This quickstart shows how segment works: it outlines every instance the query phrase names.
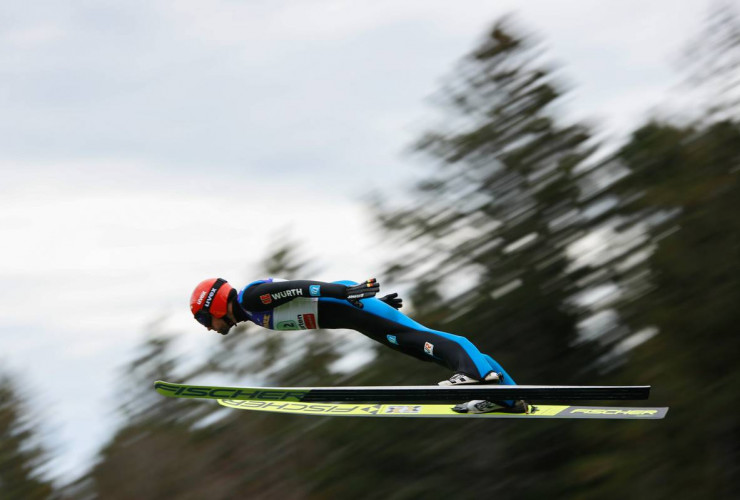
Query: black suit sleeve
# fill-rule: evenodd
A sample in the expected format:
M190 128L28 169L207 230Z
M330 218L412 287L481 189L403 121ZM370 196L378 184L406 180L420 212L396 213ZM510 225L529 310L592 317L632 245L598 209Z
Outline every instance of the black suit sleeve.
M286 303L296 298L327 297L342 299L347 299L347 286L340 284L306 280L291 280L268 283L262 283L247 288L242 295L241 306L248 311L266 311Z

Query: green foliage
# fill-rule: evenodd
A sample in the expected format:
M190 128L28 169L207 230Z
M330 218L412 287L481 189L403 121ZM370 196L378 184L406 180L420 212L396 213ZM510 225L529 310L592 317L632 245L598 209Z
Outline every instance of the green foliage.
M6 374L0 377L0 498L7 500L38 500L52 498L54 491L51 484L39 477L39 471L47 460L47 454L39 445L37 434L37 422L32 419L23 399L18 395L18 388Z
M645 463L663 463L668 470L663 477L682 477L681 481L667 483L661 486L664 491L680 495L683 491L702 491L715 498L729 498L737 488L740 469L737 440L740 430L736 416L738 406L734 393L740 378L735 357L740 348L737 332L738 318L737 305L740 301L740 222L736 216L740 211L740 123L722 122L695 129L681 129L668 125L650 124L637 132L619 155L634 173L628 181L614 187L626 197L636 189L642 194L627 208L638 209L647 218L658 213L671 215L657 218L650 228L650 241L656 244L647 262L651 272L652 289L637 302L625 302L620 307L636 328L655 327L659 335L639 348L632 370L643 366L645 381L656 385L656 403L671 404L674 409L670 420L637 445ZM693 413L698 409L712 417L697 425Z
M453 126L427 133L418 145L420 152L436 160L436 166L414 190L410 205L400 210L381 210L381 219L388 231L407 247L407 254L392 268L394 279L418 284L415 290L435 291L415 295L416 319L431 327L464 335L503 364L519 383L590 383L597 379L591 367L600 346L579 341L579 313L571 298L582 290L571 272L567 247L586 227L579 185L580 171L593 150L586 127L558 122L553 106L564 93L548 69L537 62L542 58L536 46L514 34L507 23L499 23L464 63L444 100L453 114ZM532 427L516 426L482 427L476 422L434 422L423 426L434 451L422 451L416 466L434 471L425 481L425 492L436 492L438 498L483 495L566 496L581 487L569 464L586 459L572 444L580 437L575 426L553 423ZM401 433L388 424L383 430L396 454L410 443L407 429ZM409 488L399 482L391 490ZM415 381L412 369L406 383ZM583 446L596 450L586 439Z
M381 209L381 221L408 251L389 272L397 281L418 281L422 290L433 284L438 292L444 290L445 301L435 301L433 307L414 301L424 321L467 336L485 351L493 352L503 361L527 358L515 371L532 383L545 380L568 382L589 359L572 348L577 336L577 317L566 299L579 290L568 272L567 245L582 232L581 204L576 171L592 152L586 127L558 124L552 106L563 93L546 66L537 63L541 57L538 47L512 33L508 23L499 23L465 61L444 96L443 103L450 105L454 126L427 133L418 145L420 151L438 162L416 187L409 205L400 210ZM465 314L443 320L425 312L445 302ZM541 356L559 355L558 371Z
M740 109L740 14L731 1L716 3L709 16L700 35L688 45L683 62L688 86L696 91L696 97L700 104L698 111L703 115L699 117L708 122L737 119Z

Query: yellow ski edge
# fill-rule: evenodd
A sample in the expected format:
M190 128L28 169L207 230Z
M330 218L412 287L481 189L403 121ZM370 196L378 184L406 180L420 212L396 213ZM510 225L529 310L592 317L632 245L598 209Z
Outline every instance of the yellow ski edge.
M529 413L523 414L496 412L481 414L460 413L454 412L450 404L370 404L281 402L262 400L234 400L218 399L219 405L233 409L299 415L346 417L396 417L459 418L557 418L580 419L663 419L669 408L600 407L563 405L529 405Z

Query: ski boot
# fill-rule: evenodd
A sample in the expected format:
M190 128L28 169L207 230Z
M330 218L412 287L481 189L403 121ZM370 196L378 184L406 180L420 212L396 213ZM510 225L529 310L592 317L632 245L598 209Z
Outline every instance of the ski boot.
M454 406L452 410L458 413L475 413L475 414L496 412L497 413L506 413L525 414L529 413L529 405L523 400L519 400L515 401L513 406L509 407L501 404L485 400L474 400Z
M500 384L504 376L500 373L490 372L482 381L468 376L462 373L456 373L447 380L440 381L437 385L444 386L450 386L468 384Z

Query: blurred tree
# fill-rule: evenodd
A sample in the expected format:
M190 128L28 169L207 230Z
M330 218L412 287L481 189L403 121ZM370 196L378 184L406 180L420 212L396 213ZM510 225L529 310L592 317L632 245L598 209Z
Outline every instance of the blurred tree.
M158 327L155 323L149 336L139 347L134 359L125 366L121 373L122 385L127 386L127 390L122 391L122 398L120 402L120 411L125 418L133 422L159 420L168 420L178 414L172 413L174 402L169 400L162 401L161 397L150 389L152 384L155 380L166 380L175 381L179 379L174 373L177 366L178 360L171 352L173 339L158 332Z
M429 132L418 142L418 149L440 162L413 191L409 207L380 212L385 228L406 245L407 253L393 263L390 272L395 279L412 281L423 277L425 290L433 286L447 299L454 313L443 320L456 332L467 332L484 351L489 349L505 360L523 360L514 372L528 381L567 382L574 379L584 364L583 355L572 349L577 333L575 314L568 309L566 298L575 292L573 280L565 274L569 263L565 250L582 229L578 184L574 172L592 152L587 129L579 125L561 126L555 118L556 102L562 93L549 68L538 62L542 53L529 39L516 36L507 22L497 23L485 40L462 64L443 96L450 115L441 131Z
M648 255L645 264L650 272L642 275L644 293L638 298L626 294L620 305L621 314L639 331L627 340L636 345L646 342L631 351L629 370L655 386L653 393L656 402L673 406L672 415L660 427L639 433L643 439L631 439L630 454L639 453L640 461L624 459L624 464L631 464L631 475L618 484L641 482L665 496L685 496L689 492L706 494L714 498L732 498L740 485L740 426L736 415L738 406L733 392L740 380L736 359L740 346L737 334L738 315L737 306L740 301L740 223L736 214L740 213L740 123L720 122L696 128L679 128L666 124L652 123L635 132L630 143L621 150L619 157L630 169L631 174L612 188L625 202L617 208L625 220L636 220L649 232L640 249Z
M497 23L482 42L462 63L442 96L448 110L443 127L424 136L418 143L419 151L438 161L413 191L408 206L387 208L380 204L381 222L407 251L388 270L393 279L413 283L418 320L435 328L465 335L500 361L519 383L592 383L598 379L592 362L603 353L599 344L583 339L579 326L582 312L574 299L584 289L579 280L584 271L573 268L570 245L590 229L580 183L588 158L595 151L586 126L561 124L557 104L564 92L553 76L554 70L543 63L541 50L529 38L518 35L509 20ZM419 452L418 465L438 464L426 488L446 497L471 493L558 497L573 492L581 480L566 466L597 449L590 435L581 437L572 425L552 423L502 432L500 427L487 425L485 431L475 422L456 423L456 427L435 423L424 426L434 445ZM393 436L391 450L397 454L402 446L420 448L402 436ZM424 439L405 430L410 438Z
M688 47L683 60L682 72L687 76L686 83L699 102L699 106L694 105L693 114L698 110L703 114L702 119L709 121L736 120L740 113L740 14L734 1L716 2L710 13L701 33Z
M56 497L51 483L41 478L40 471L49 458L40 446L38 439L37 421L30 417L30 411L26 408L23 400L18 394L18 389L8 375L0 375L0 497L4 500L36 500Z
M616 200L605 213L617 221L623 234L632 233L631 250L613 263L611 276L617 276L621 288L617 305L621 316L631 324L628 334L615 344L623 354L629 352L628 370L641 380L654 385L654 402L674 407L668 419L655 428L624 427L610 435L610 452L602 458L601 490L624 495L636 489L660 497L692 498L701 494L717 498L734 498L740 484L740 426L734 389L740 381L740 371L735 360L740 344L737 334L738 314L736 304L740 303L740 220L737 216L740 211L740 116L739 112L740 24L736 10L729 4L721 4L713 10L701 36L692 43L686 68L692 92L703 97L693 111L699 115L693 126L654 121L638 128L613 161L626 173L606 189L606 196Z

